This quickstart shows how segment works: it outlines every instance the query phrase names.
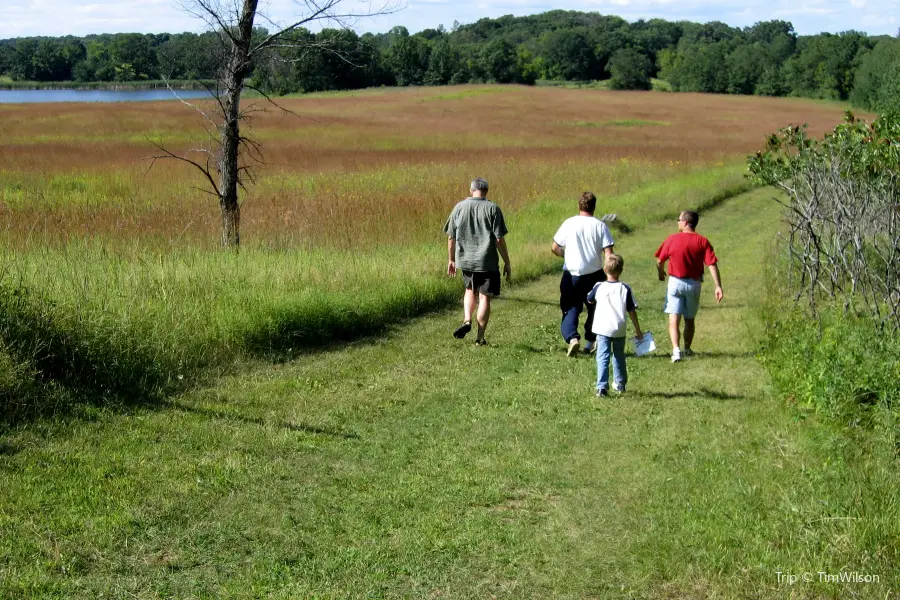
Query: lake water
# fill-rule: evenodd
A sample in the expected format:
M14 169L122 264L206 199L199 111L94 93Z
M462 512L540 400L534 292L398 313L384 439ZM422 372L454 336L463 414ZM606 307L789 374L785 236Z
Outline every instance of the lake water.
M37 103L60 102L112 102L176 100L172 92L164 89L128 90L56 90L43 89L39 90L0 90L0 104L7 103ZM209 94L204 90L177 90L178 95L184 99L209 97Z

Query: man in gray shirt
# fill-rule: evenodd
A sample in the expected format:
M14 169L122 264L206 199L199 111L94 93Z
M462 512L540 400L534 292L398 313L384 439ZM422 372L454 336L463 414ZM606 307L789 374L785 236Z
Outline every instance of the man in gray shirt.
M470 197L457 203L444 226L444 232L448 237L448 276L455 276L458 269L462 272L465 289L464 302L464 323L454 331L454 337L461 339L471 330L471 321L477 305L477 320L478 328L476 345L485 345L485 331L489 320L491 298L500 295L500 276L498 252L505 262L503 272L508 282L511 276L510 260L504 237L508 233L502 212L496 204L487 199L488 182L480 177L471 182Z

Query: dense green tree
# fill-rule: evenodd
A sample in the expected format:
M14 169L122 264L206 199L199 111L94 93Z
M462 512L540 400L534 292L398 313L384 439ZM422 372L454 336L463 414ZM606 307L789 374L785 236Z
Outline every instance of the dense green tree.
M630 25L631 45L652 60L651 71L651 76L656 76L658 72L658 55L665 50L676 47L682 35L682 28L680 24L659 19L653 19L649 21L640 20Z
M704 24L694 23L684 23L682 40L693 43L699 43L712 44L731 41L743 35L740 29L732 27L722 22L715 21Z
M396 79L397 85L403 86L423 84L429 64L429 57L431 48L429 42L423 38L409 35L405 28L394 28L398 30L388 50L386 61Z
M866 50L870 45L864 35L851 31L836 35L825 33L816 36L802 37L798 40L797 53L786 62L784 73L789 83L792 95L847 100L852 89L854 74L861 51Z
M728 92L728 71L724 67L728 54L727 42L707 43L686 43L683 39L679 48L678 55L668 74L670 82L677 91L724 93Z
M754 94L763 72L769 62L769 55L766 49L762 44L758 43L740 45L727 56L725 65L727 72L728 83L727 92L734 94Z
M140 34L123 34L115 36L110 48L110 54L116 74L114 78L118 81L133 81L143 79L158 79L158 68L156 60L156 53L151 46L151 38Z
M623 48L639 47L633 35L631 27L626 20L617 17L604 17L594 26L589 29L589 38L593 44L596 72L591 79L605 79L609 77L609 72L605 69L614 53Z
M651 90L651 79L650 75L653 67L652 63L648 57L634 49L626 48L616 52L610 60L607 69L611 74L610 85L611 89L626 90Z
M61 45L54 40L46 39L42 39L39 43L32 57L32 72L31 79L38 81L61 81L69 79L71 75L71 68L68 64L63 54Z
M0 74L7 74L11 71L14 55L14 45L10 44L11 43L0 42Z
M173 79L215 79L217 67L222 50L221 39L213 33L206 33L199 35L191 33L184 33L171 36L156 46L156 52L159 75Z
M39 45L38 40L31 38L23 38L16 40L9 72L12 79L20 81L29 81L34 80L34 70L33 57L37 50Z
M400 25L385 33L358 35L329 30L316 34L299 32L324 53L309 52L301 56L277 50L253 58L253 82L275 92L350 88L375 85L436 85L486 81L530 83L539 77L561 80L592 80L610 78L612 87L644 87L649 77L667 79L675 90L724 93L804 96L850 100L865 108L895 106L900 80L895 66L898 42L886 36L870 38L856 32L798 37L791 23L778 20L760 22L741 29L719 22L702 23L641 20L630 23L619 17L591 12L554 10L536 15L479 19L473 24L428 28L413 35ZM15 79L103 81L157 78L192 79L214 78L222 49L222 37L212 32L205 34L106 34L75 38L27 38L0 41L0 73ZM253 34L259 39L266 33L261 29Z
M886 39L878 42L872 50L864 53L861 57L859 67L855 72L853 89L850 95L850 99L854 104L870 110L881 111L895 110L900 107L900 95L896 92L900 91L900 45L900 41L893 39Z
M483 47L479 57L482 72L487 81L499 83L511 83L520 81L521 77L519 70L516 49L511 43L503 38L499 38L490 42Z
M424 82L427 85L444 85L450 83L454 75L460 69L460 56L459 52L446 37L442 37L435 42L429 56L428 68L425 75Z
M598 79L601 74L593 44L584 28L577 29L563 29L549 32L543 35L541 41L541 54L544 61L544 77L548 79L567 80L585 80Z
M88 42L86 46L87 52L86 60L75 66L74 73L76 80L81 81L111 81L115 79L116 71L115 67L109 47L105 41L101 39L95 39Z
M433 42L443 37L447 33L444 29L443 25L439 25L438 28L429 28L415 34L417 36Z
M783 21L757 22L754 26L745 29L745 36L748 44L759 44L765 51L764 63L762 67L763 71L775 72L795 53L797 44L797 36L791 23Z
M754 93L759 95L770 96L785 96L790 93L790 87L787 82L781 68L771 66L764 68L761 74Z

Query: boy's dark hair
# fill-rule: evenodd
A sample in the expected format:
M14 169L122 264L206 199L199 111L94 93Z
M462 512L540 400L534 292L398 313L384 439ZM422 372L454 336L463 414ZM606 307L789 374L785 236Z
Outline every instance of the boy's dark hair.
M595 195L591 192L583 192L579 200L579 210L593 214L595 210L596 206L596 199Z
M686 210L682 212L681 217L691 228L696 228L699 222L699 215L696 211Z

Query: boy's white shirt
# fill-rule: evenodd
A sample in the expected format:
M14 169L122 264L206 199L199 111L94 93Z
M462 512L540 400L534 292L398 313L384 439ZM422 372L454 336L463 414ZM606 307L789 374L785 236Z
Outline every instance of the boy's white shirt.
M627 307L627 298L630 288L625 284L619 281L612 282L606 281L595 284L592 292L596 305L592 327L592 331L597 334L613 338L622 338L626 336L628 312ZM632 299L637 307L632 294Z
M606 224L593 216L586 216L578 215L565 220L554 237L556 244L564 248L565 269L569 271L572 275L579 276L597 272L603 268L604 258L603 248L614 246L614 241Z

